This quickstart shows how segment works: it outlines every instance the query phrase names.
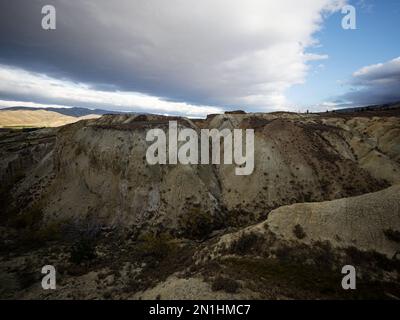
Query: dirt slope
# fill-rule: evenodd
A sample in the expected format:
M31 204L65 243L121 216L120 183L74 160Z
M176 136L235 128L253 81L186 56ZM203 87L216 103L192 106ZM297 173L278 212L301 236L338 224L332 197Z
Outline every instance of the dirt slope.
M390 234L400 233L400 185L396 185L383 190L358 196L329 201L312 203L301 203L287 206L283 206L272 211L266 220L260 223L244 229L246 233L257 233L264 234L271 232L280 240L310 245L320 242L328 241L334 247L343 248L356 247L361 250L379 252L392 258L396 253L400 253L400 243L392 239ZM237 239L243 234L243 229L239 232L223 236L217 247L226 245Z

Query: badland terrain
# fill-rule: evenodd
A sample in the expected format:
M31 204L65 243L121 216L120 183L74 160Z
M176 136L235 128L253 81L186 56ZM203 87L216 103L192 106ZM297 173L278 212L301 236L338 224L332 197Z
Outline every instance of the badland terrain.
M196 119L150 115L107 114L95 119L87 119L57 127L22 129L5 128L0 131L0 209L0 298L32 299L372 299L400 299L400 112L398 108L313 114L229 112ZM146 132L153 128L166 129L170 120L177 121L179 129L254 129L254 170L251 175L235 176L235 164L186 165L182 164L150 165L146 160ZM57 270L57 290L43 290L41 286L41 267L52 264ZM357 290L343 290L341 269L344 265L353 265L357 271Z

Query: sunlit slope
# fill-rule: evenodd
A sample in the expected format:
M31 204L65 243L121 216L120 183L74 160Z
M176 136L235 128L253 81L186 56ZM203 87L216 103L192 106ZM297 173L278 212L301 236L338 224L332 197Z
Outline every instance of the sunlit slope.
M42 110L0 110L0 127L56 127L75 122L83 119L98 118L98 115L89 115L82 117L75 117L63 115L59 113L50 111Z

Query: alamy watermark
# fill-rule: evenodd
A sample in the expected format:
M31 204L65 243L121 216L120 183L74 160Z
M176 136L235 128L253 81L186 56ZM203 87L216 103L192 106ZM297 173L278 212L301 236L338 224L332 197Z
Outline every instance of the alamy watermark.
M356 270L354 266L350 265L346 265L344 266L343 267L341 273L345 275L342 280L341 284L343 289L346 290L350 290L348 289L355 290L356 288Z
M345 15L342 19L342 28L346 30L354 30L357 28L356 25L356 9L354 6L350 5L347 5L342 8L341 12Z
M41 12L44 16L42 18L41 25L44 30L55 30L56 28L56 10L54 6L52 5L45 5L44 7L43 5Z
M52 265L46 265L42 267L41 273L46 275L42 278L42 280L41 285L43 290L50 290L48 289L55 290L56 288L56 271L54 266Z
M42 18L41 25L44 30L56 30L56 8L52 5L46 5L42 7L41 12L43 16ZM356 8L351 5L346 5L342 7L341 14L345 15L342 19L341 24L343 29L347 30L351 29L352 30L356 30Z
M157 128L149 130L146 135L146 141L153 142L148 148L146 152L146 158L148 163L152 165L159 164L190 164L194 165L201 164L221 164L221 142L223 139L223 165L236 164L235 175L250 175L254 169L254 129L248 129L244 130L240 129L225 129L221 130L215 129L200 129L200 140L196 130L189 128L178 128L178 121L169 121L168 134L161 129ZM167 136L168 138L168 151L167 148ZM243 142L245 142L245 148L243 148Z
M41 273L45 275L42 279L41 284L43 290L56 290L56 268L52 265L46 265L42 267ZM350 265L346 265L342 267L341 273L345 275L342 279L341 285L344 290L356 290L356 270L354 266Z

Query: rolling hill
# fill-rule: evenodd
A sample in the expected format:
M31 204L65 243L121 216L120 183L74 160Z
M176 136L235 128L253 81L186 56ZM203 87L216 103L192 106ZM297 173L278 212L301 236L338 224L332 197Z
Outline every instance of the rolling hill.
M6 128L7 127L56 127L86 119L97 118L101 116L97 114L87 114L80 116L73 116L62 114L58 112L48 110L38 109L40 110L32 109L0 109L0 127Z

